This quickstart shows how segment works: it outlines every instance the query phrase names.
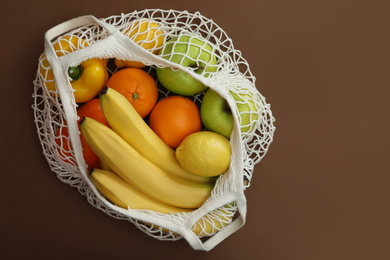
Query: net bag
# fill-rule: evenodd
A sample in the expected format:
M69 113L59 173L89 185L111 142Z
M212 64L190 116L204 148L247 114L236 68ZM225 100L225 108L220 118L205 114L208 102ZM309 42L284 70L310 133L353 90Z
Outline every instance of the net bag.
M218 25L198 12L194 13L183 11L149 9L100 19L90 16L83 16L65 22L54 27L46 32L44 51L40 58L36 79L34 80L33 107L37 130L44 154L51 168L61 181L75 188L86 197L89 203L114 218L129 221L145 233L159 240L173 241L184 238L193 249L209 251L245 224L247 207L244 191L250 186L254 167L265 155L272 141L275 128L270 106L255 87L255 79L240 51L234 49L232 41ZM218 178L210 196L201 207L191 212L163 214L149 210L127 209L116 206L108 200L98 191L89 178L88 166L84 160L78 125L77 108L83 105L75 100L75 93L68 75L68 69L94 57L108 61L134 61L147 65L150 75L158 68L169 68L186 72L205 86L215 91L226 100L233 113L234 127L230 140L232 152L229 169ZM181 37L205 39L212 48L207 48L205 43L201 48L216 58L216 63L201 61L196 57L191 58L198 64L203 62L202 67L213 67L209 70L201 70L184 64L184 59L178 61L174 58L181 55L165 55L163 50L170 38ZM158 25L164 36L161 45L151 41L148 36L154 30L151 26L144 32L131 30L140 19L148 19ZM202 103L204 92L189 97L198 104ZM253 108L249 111L239 111L239 103L250 104ZM160 98L173 94L159 85ZM68 48L55 48L55 43L66 43ZM108 66L109 74L113 74L118 68ZM59 128L68 130L60 132ZM238 102L237 96L241 97Z

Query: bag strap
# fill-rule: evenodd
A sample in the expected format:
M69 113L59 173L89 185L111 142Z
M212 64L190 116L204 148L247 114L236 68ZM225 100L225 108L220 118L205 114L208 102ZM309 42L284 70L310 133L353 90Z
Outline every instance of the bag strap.
M228 237L238 230L244 225L246 221L247 207L247 201L244 192L244 185L242 175L240 174L243 170L243 164L242 145L236 145L235 157L234 155L233 160L233 165L235 165L235 171L238 173L234 175L234 187L235 191L230 197L225 199L229 201L235 200L238 210L239 216L229 224L220 231L215 234L203 243L193 232L185 232L183 235L192 248L196 250L210 251L212 249ZM235 144L236 142L241 143L240 131L235 127L231 139ZM238 119L236 115L234 115L235 124L239 124ZM232 102L234 101L229 99L228 102Z
M229 224L208 239L207 241L203 242L192 232L187 232L182 235L191 246L194 250L210 251L211 250L223 241L228 237L237 231L243 226L245 225L246 219L246 201L245 196L238 196L241 197L236 200L238 207L239 216Z
M85 25L92 24L98 24L112 34L118 34L115 27L110 25L111 24L104 23L92 16L80 16L82 17L75 18L62 23L48 30L45 34L44 48L46 57L52 68L56 83L56 87L59 93L67 121L68 131L75 156L77 164L85 167L79 167L79 168L83 176L87 176L86 164L82 154L82 148L80 138L78 137L79 133L77 122L76 106L73 102L73 93L68 90L72 88L66 72L68 64L67 64L69 57L65 55L59 58L56 53L52 44L52 40L70 31ZM88 55L87 51L83 51L84 55ZM81 57L82 52L76 52ZM91 52L92 48L89 49Z
M200 249L207 251L211 250L212 249L227 238L238 230L243 226L245 225L246 219L246 202L239 202L240 208L239 206L239 210L240 216L222 230L216 234L204 243ZM245 203L245 207L244 205L243 203Z

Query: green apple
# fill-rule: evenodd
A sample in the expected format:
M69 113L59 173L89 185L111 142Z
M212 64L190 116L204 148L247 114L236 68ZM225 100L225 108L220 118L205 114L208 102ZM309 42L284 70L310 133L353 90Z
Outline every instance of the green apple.
M229 139L233 130L234 124L234 120L232 112L226 100L213 90L208 88L203 98L200 110L202 122L207 129L220 134ZM247 92L244 94L237 94L231 91L230 93L236 102L235 103L239 112L239 119L241 132L245 133L253 130L253 126L255 122L259 117L258 109L254 100L254 95Z
M198 36L180 35L182 36L177 36L169 40L160 51L160 56L174 63L180 64L185 67L189 67L194 70L195 73L200 74L206 77L210 75L210 73L217 71L217 62L216 57L213 53L213 48L206 40L201 38ZM180 95L191 96L205 91L208 88L202 83L185 72L177 69L173 69L169 67L161 68L157 67L156 70L157 76L160 82L167 90Z

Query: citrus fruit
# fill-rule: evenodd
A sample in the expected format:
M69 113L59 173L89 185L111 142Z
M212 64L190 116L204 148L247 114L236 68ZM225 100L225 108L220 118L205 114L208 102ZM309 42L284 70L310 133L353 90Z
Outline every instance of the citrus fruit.
M155 22L149 19L139 19L134 21L128 29L124 31L125 36L126 35L136 43L145 49L157 55L164 42L165 37L162 30L159 25ZM137 61L123 61L115 58L115 63L118 68L128 67L141 68L146 66L142 63Z
M182 167L193 174L201 176L210 177L216 176L222 174L229 168L231 153L231 148L230 143L227 138L217 133L209 131L201 131L187 136L176 150L176 157Z
M202 126L199 109L195 103L191 99L180 96L169 96L159 101L152 110L149 120L149 125L156 134L168 145L173 148L178 147L185 137L194 132L200 131Z
M130 102L141 117L144 118L148 115L153 108L157 101L158 97L158 89L155 81L151 75L141 69L135 68L124 68L114 73L108 81L106 85L110 88L114 89L126 97Z

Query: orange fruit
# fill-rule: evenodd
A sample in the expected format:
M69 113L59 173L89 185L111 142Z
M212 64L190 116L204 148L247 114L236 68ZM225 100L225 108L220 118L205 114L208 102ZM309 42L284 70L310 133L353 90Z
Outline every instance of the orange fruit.
M200 131L202 126L199 109L195 103L191 99L180 96L171 96L163 99L158 102L153 109L150 115L149 121L149 125L154 132L168 145L173 148L177 148L181 143L185 137L192 133Z
M157 85L153 77L143 70L138 68L126 68L118 71L114 73L108 81L106 85L108 87L114 89L126 97L130 102L141 117L144 118L150 113L157 101L158 97L158 90Z

